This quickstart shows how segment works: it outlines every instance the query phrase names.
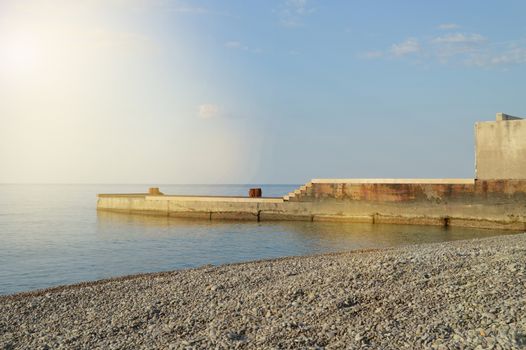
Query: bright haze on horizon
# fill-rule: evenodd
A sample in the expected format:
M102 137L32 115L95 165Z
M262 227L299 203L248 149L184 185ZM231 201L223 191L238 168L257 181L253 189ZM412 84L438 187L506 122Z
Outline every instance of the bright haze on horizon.
M0 0L0 183L302 183L312 178L407 177L473 177L473 122L493 119L495 112L526 116L524 98L526 75L526 1L328 1L298 0L246 1L108 0Z

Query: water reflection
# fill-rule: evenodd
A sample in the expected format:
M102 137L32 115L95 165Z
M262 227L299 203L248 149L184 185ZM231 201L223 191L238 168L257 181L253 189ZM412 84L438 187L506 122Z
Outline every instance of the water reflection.
M101 232L108 234L115 230L121 232L125 226L130 230L140 229L141 235L152 238L184 238L190 235L204 239L230 238L234 234L242 234L246 237L236 243L241 247L245 241L250 241L248 236L257 234L257 240L275 247L282 241L295 241L294 247L304 246L313 252L388 247L411 244L440 242L493 236L501 234L510 234L510 231L455 227L383 224L327 222L289 221L272 221L264 222L242 221L226 221L176 218L164 216L135 215L100 211L98 215L98 224ZM260 243L259 247L251 247L254 251L262 248ZM275 238L275 243L266 241Z
M149 185L33 185L29 186L3 185L0 190L0 295L9 293L122 275L200 266L207 264L218 264L356 249L386 247L415 243L436 242L489 236L511 232L492 230L394 225L353 224L322 222L260 222L213 221L101 212L95 210L96 193L116 193L139 192ZM243 195L250 185L195 186L167 185L160 188L168 193ZM282 195L296 186L284 186L262 185L266 195Z

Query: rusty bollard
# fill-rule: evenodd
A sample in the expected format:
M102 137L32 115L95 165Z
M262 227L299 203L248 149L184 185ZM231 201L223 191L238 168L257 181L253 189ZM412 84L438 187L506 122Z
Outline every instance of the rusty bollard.
M158 187L151 187L153 188L149 188L148 194L151 195L163 195L162 191L161 193Z
M249 189L249 197L252 198L257 198L262 197L262 192L261 188L253 188Z

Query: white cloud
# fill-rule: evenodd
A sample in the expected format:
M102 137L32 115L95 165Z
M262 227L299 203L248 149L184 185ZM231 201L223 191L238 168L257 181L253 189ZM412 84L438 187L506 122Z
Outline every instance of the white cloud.
M471 34L455 33L453 34L449 34L444 36L438 37L432 40L434 43L443 44L441 43L458 44L476 44L481 43L486 41L485 37L479 34Z
M453 56L470 55L477 55L484 47L487 41L485 37L479 34L472 34L454 33L435 38L431 40L431 46L432 54L438 58L441 63L447 63Z
M526 48L518 47L520 48L514 48L500 54L493 56L490 62L492 65L511 64L521 64L526 63Z
M465 61L468 65L472 65L480 67L485 67L504 66L522 64L526 64L526 48L522 47L513 47L498 53L487 53L474 55Z
M419 43L417 39L413 38L410 38L399 44L393 44L391 47L391 53L396 56L403 56L420 52L421 48Z
M219 106L215 104L203 104L199 106L198 107L198 116L203 119L210 119L215 118L219 116L221 112Z
M457 24L453 23L442 23L444 24L440 24L437 28L441 30L449 30L458 29L461 27Z
M297 14L304 14L310 10L307 7L307 0L287 0L287 5L293 9Z
M440 36L428 38L409 38L399 44L393 44L388 50L375 50L362 53L357 57L368 59L373 59L395 57L405 58L418 54L418 57L425 58L427 62L437 62L443 64L464 65L487 68L494 67L503 67L522 64L526 64L526 39L518 39L499 42L492 42L484 36L478 33L447 33ZM440 26L443 28L453 29L456 25L450 24Z
M281 25L288 27L294 27L301 26L303 18L308 15L314 12L316 10L310 6L308 0L286 0L282 5L278 12Z

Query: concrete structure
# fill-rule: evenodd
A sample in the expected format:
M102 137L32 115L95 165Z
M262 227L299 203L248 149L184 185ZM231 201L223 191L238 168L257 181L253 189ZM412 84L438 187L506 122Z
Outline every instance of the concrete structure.
M475 124L476 156L476 178L485 180L494 179L526 179L526 120L501 113L497 113L496 121L490 122L480 122Z
M526 230L526 134L526 120L519 120L502 114L498 122L476 123L477 171L487 178L472 179L315 179L284 197L274 198L223 197L203 196L179 196L152 194L99 194L97 208L101 210L214 220L219 219L250 220L294 220L416 224L497 228Z

